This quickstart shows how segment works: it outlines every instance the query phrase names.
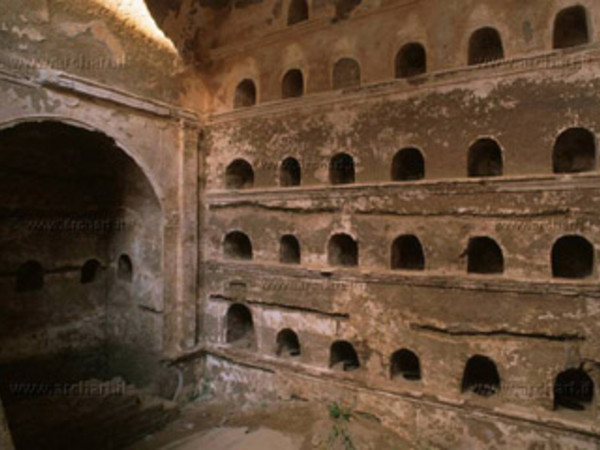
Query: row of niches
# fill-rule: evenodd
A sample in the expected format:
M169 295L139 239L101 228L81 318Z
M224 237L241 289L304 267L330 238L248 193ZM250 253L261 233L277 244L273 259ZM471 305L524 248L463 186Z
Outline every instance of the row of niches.
M563 9L556 16L554 24L553 41L553 49L559 49L570 48L590 43L590 18L588 12L583 6L578 5ZM469 40L468 65L478 65L506 59L501 35L494 27L482 27L473 32ZM427 52L424 46L417 41L404 44L395 57L395 78L410 78L427 73ZM355 59L343 57L339 59L333 66L332 89L340 89L361 86L361 74L360 63ZM281 99L302 97L306 90L304 73L298 68L291 68L285 74L281 82ZM256 82L249 78L244 78L236 87L233 100L233 108L249 107L258 103ZM290 5L289 17L294 17L290 24L295 24L308 19L308 7L305 0L293 0Z
M557 374L553 383L553 399L554 409L588 410L592 408L595 392L595 386L592 377L580 366L574 366ZM492 359L484 355L478 354L470 357L466 362L463 370L461 382L461 393L469 392L485 398L492 397L500 393L502 389L502 382L497 365ZM235 303L228 308L225 319L225 340L228 345L251 350L255 348L255 334L253 318L250 309L241 303ZM402 348L389 355L388 364L389 370L388 375L391 380L403 380L410 383L417 383L423 380L425 376L419 355L407 348ZM336 340L330 345L328 367L332 370L351 372L361 370L362 364L353 344L346 340ZM289 328L284 328L277 333L273 348L274 355L281 358L288 358L301 361L303 349L298 333Z
M565 235L554 241L550 254L552 276L556 278L575 279L584 279L592 277L595 272L595 248L589 240L579 235ZM470 237L465 253L467 258L467 272L473 274L500 275L504 273L505 267L503 251L495 240L486 236ZM413 235L401 235L391 243L389 266L390 270L415 271L426 271L426 261L422 243L418 237ZM329 238L327 249L327 261L331 267L359 267L359 242L350 234L338 233ZM223 242L223 255L226 260L244 260L249 261L253 259L253 246L248 236L241 231L233 231L225 235ZM280 238L279 247L279 262L283 264L301 264L301 248L299 240L293 235L285 235Z
M554 174L568 174L588 172L597 170L597 137L592 131L581 127L574 127L561 132L555 141L552 153ZM468 177L499 177L506 175L503 168L505 159L503 150L497 141L491 138L481 138L474 142L468 150L466 172ZM422 180L426 179L426 162L423 152L417 148L405 148L396 152L390 163L390 181L395 182L404 182ZM331 158L327 164L330 185L352 184L357 181L354 157L348 153L338 153ZM246 159L236 158L225 169L225 188L230 189L250 189L254 187L255 173L253 166ZM303 166L299 160L291 156L285 158L277 165L279 187L297 187L302 185ZM270 161L266 166L273 165Z
M29 260L18 267L15 276L15 291L20 293L27 292L39 291L44 288L46 272L42 264L34 260ZM80 267L80 284L87 284L93 283L98 280L101 272L105 267L96 259L89 259ZM130 257L125 254L121 254L117 261L116 271L117 279L129 282L133 280L133 266Z

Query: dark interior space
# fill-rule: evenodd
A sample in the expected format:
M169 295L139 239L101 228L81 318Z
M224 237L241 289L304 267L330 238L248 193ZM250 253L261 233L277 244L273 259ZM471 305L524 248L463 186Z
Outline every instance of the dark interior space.
M489 397L497 393L501 387L501 383L499 374L495 364L492 360L484 356L476 355L469 359L465 367L462 382L462 392L470 391L482 397Z
M581 411L590 408L594 397L594 384L589 374L582 369L569 369L559 374L555 379L553 392L554 394L554 409L567 409Z
M410 381L417 381L421 379L421 370L419 358L414 352L406 349L398 350L391 356L390 365L390 375L392 379L400 377Z
M0 369L2 376L0 391L17 449L64 448L84 435L74 433L70 437L54 427L58 421L68 422L66 416L41 415L45 408L63 409L65 398L49 396L49 386L69 386L89 380L108 381L118 377L124 384L158 392L152 382L161 371L160 354L162 347L162 315L145 313L139 306L162 310L161 208L148 179L132 159L104 134L53 121L23 123L0 132L0 238L4 245L0 258L0 301L3 312L0 316ZM151 290L141 289L131 269L133 258L138 268L152 278ZM91 449L107 444L101 439L78 444ZM20 390L23 385L38 386L37 392L27 392ZM89 422L82 421L82 428L93 427L93 413ZM86 405L79 401L72 409L74 414ZM88 407L100 406L90 400Z
M580 236L565 236L556 241L552 250L552 273L554 277L571 279L586 278L592 275L594 270L594 249L592 244L586 239Z
M38 291L42 289L44 285L44 270L40 263L36 261L27 261L18 268L16 275L16 279L15 288L16 292Z
M288 25L292 25L308 20L309 15L308 4L306 0L292 0L289 5L288 11L287 22Z
M427 71L427 61L425 48L420 43L409 43L402 47L396 56L395 67L395 74L396 78L406 78L422 74Z
M391 177L392 181L410 181L425 179L425 162L421 151L415 148L408 148L398 151L394 157L392 162Z
M287 264L299 264L301 261L301 254L300 245L298 240L295 236L291 235L285 235L281 237L280 246L280 262Z
M101 265L99 261L95 259L87 260L83 266L81 272L81 283L83 284L92 283L98 279L99 273L101 269Z
M358 265L358 244L350 235L344 234L336 234L331 237L328 246L328 261L330 265L342 267L354 267Z
M352 344L346 341L337 341L332 344L330 351L330 368L347 372L355 370L361 366L356 352Z
M277 346L276 355L281 356L297 357L301 355L301 349L298 337L294 331L290 329L284 329L279 332L276 339Z
M234 98L234 108L239 108L252 106L256 104L256 89L255 85L253 81L249 79L245 79L240 82L236 88Z
M329 167L329 173L330 183L334 185L351 184L355 182L355 169L353 157L345 153L335 155L331 160Z
M470 147L468 157L468 177L486 177L503 176L503 171L502 152L500 146L492 139L487 138L479 140Z
M391 268L394 270L411 270L420 271L425 269L425 260L422 246L419 240L416 236L408 235L397 237L392 245L391 256Z
M230 344L234 344L242 346L250 346L253 344L254 332L254 326L251 312L245 305L239 304L235 304L230 306L227 312L226 323L226 342Z
M474 65L483 64L503 59L504 57L504 53L502 41L500 34L495 28L485 27L474 32L471 37L469 43L469 50L468 65Z
M588 130L581 128L571 128L560 134L555 143L553 157L553 167L554 173L576 173L596 170L596 139L593 133Z
M117 267L117 275L118 279L128 282L131 282L133 278L133 264L129 256L125 254L119 256Z
M251 260L253 257L253 251L251 242L247 235L241 232L235 231L227 234L224 241L224 256L229 259Z
M587 11L582 5L572 6L559 12L556 17L554 26L553 47L556 49L562 49L587 44L589 41L589 37Z
M300 163L296 159L292 157L288 157L282 161L280 168L280 186L285 187L293 187L301 185L301 179L302 173Z
M246 161L242 159L236 159L227 166L225 176L225 184L227 189L248 189L253 187L254 181L254 172L252 166Z
M297 69L290 69L284 76L282 82L282 98L284 99L301 97L304 93L304 80L303 75L301 70Z
M486 237L476 237L470 239L468 247L468 273L481 274L501 274L504 270L504 260L501 248L493 239Z

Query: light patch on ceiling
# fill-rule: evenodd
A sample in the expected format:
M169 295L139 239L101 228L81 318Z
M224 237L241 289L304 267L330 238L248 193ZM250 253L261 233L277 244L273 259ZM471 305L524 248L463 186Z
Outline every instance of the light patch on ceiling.
M167 38L163 32L157 25L148 9L144 0L95 0L99 3L110 10L116 13L117 17L127 24L134 27L162 47L174 53L178 52L171 40Z

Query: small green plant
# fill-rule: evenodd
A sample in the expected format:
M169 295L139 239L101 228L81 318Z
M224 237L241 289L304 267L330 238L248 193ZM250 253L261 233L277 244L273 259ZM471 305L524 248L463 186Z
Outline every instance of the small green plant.
M331 418L336 419L342 419L348 422L351 416L351 412L350 408L341 406L337 403L333 403L329 405L329 410Z
M329 435L328 442L329 448L333 448L336 442L340 439L344 449L347 450L357 450L348 431L348 423L350 420L352 414L350 408L341 406L337 403L329 404L329 413L334 422L332 429Z

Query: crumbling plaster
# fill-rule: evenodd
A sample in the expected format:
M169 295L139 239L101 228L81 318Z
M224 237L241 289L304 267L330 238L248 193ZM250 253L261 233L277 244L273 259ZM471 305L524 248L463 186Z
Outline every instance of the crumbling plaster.
M289 28L276 20L263 27L258 13L255 26L228 28L238 10L231 8L220 30L220 41L210 53L210 72L223 83L216 90L204 137L206 173L203 294L200 309L204 311L204 340L208 349L206 372L218 394L248 398L298 397L346 399L352 389L364 392L354 404L421 443L456 448L483 448L493 442L501 448L529 448L559 442L560 448L595 448L597 399L586 412L554 411L552 385L557 374L569 367L584 367L597 384L597 268L588 280L558 280L551 275L551 247L562 235L579 234L593 242L597 261L596 173L561 176L552 173L552 150L558 135L570 127L583 127L598 135L596 74L598 70L596 43L574 50L552 51L553 17L570 2L542 2L514 5L478 2L456 4L423 2L387 2L378 8L365 1L344 21L332 23L329 9L313 2L309 21ZM479 353L495 361L503 385L499 397L483 399L460 390L466 360ZM502 149L503 177L487 179L467 178L467 157L470 146L480 138L494 138ZM491 275L467 274L468 239L479 236L493 237L504 254L504 273ZM468 41L472 32L482 26L494 26L502 36L505 60L467 68ZM390 270L390 248L395 237L405 234L417 235L424 248L425 270L420 272ZM224 342L227 308L237 302L248 306L253 316L255 348L243 348ZM427 50L427 73L408 80L394 80L394 55L406 42L421 42ZM404 183L390 181L391 161L398 150L409 147L421 149L425 160L425 180ZM330 236L346 232L358 242L359 262L356 268L330 267L326 251ZM418 382L390 379L390 355L402 347L418 354L424 376ZM361 87L332 91L331 70L338 57L355 56L362 69ZM330 345L336 340L348 340L356 350L362 367L350 373L329 368ZM342 152L352 155L357 176L354 185L330 186L329 159ZM252 189L226 190L224 174L229 162L242 158L255 170ZM223 252L223 236L233 230L246 233L252 245L252 261L229 260ZM302 98L281 100L281 75L294 65L303 67L306 92ZM232 110L234 86L245 77L253 78L260 93L256 106ZM294 359L276 357L276 333L290 327L298 334L303 354ZM286 188L278 185L280 162L292 155L303 168L300 187ZM289 233L299 238L302 257L299 266L279 262L280 237ZM592 24L599 24L596 5L585 2ZM299 313L317 316L309 326L293 318ZM240 69L250 57L254 62L248 76ZM592 42L597 42L597 27L591 25ZM513 428L512 420L521 421L521 431ZM265 3L249 8L269 10Z

